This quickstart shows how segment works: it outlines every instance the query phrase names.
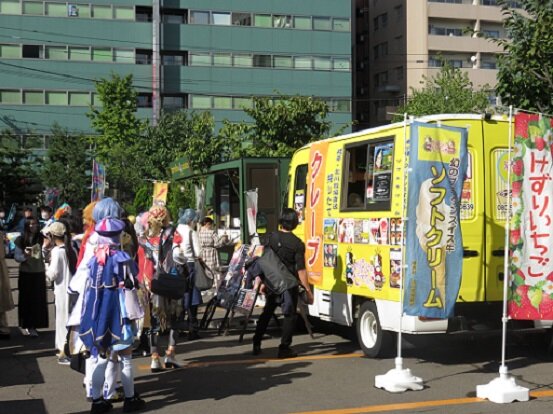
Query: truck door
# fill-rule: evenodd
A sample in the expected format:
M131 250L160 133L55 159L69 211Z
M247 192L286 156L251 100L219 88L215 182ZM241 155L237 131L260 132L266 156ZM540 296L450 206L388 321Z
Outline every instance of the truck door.
M504 122L483 121L485 163L484 168L484 174L486 178L485 210L486 214L485 242L486 284L486 301L502 301L503 293L504 263L505 229L508 205L508 186L507 177L509 156L508 151L508 144L509 124Z
M257 217L258 231L260 234L277 230L278 226L278 216L280 207L278 201L280 188L279 183L278 166L275 162L270 164L251 164L247 165L247 177L246 181L247 189L258 188L258 212Z
M485 224L484 203L484 177L483 140L481 122L471 122L468 126L466 122L452 125L462 127L468 127L468 160L467 175L462 189L460 212L464 254L463 255L463 267L462 280L458 298L458 302L474 302L483 301L485 297L485 275L483 262L484 258L484 228Z

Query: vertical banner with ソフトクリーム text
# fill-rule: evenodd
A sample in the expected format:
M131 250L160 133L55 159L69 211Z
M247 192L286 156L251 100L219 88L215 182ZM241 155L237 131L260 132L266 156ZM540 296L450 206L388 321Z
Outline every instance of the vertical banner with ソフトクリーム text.
M324 141L312 143L310 150L307 180L307 198L305 201L305 230L306 250L305 259L306 269L311 284L318 285L322 284L323 264L323 228L325 171L325 167L327 156L328 143Z
M404 312L409 315L420 316L431 318L447 318L452 316L460 285L462 269L463 249L460 225L460 203L467 166L467 129L414 122L411 127L407 203L406 252L406 273L404 295Z
M258 197L258 193L257 189L251 190L245 192L246 204L246 211L248 227L248 231L249 235L254 235L257 231L257 225L256 218L257 220Z
M541 320L553 320L553 136L552 119L544 117L522 113L515 116L515 140L513 157L511 165L512 177L511 189L512 199L512 216L510 236L510 285L508 303L508 314L512 319Z
M160 182L156 181L155 183L154 181L153 198L153 205L160 205L164 206L166 203L168 191L168 182Z

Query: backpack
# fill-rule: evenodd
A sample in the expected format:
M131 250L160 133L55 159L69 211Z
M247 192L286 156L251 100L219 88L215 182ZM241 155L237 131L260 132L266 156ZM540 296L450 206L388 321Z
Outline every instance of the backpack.
M152 283L151 291L156 294L167 298L177 300L182 298L189 288L189 276L187 266L183 264L176 263L173 258L172 249L174 235L176 228L171 228L170 233L164 238L165 231L161 234L159 248L158 260Z
M271 246L269 242L267 242L264 247L262 256L257 259L257 263L263 272L264 279L264 283L273 294L280 295L287 290L297 287L299 284L299 280L288 268ZM278 246L281 247L282 245L279 239L277 239ZM268 240L276 234L277 238L279 233L273 233Z

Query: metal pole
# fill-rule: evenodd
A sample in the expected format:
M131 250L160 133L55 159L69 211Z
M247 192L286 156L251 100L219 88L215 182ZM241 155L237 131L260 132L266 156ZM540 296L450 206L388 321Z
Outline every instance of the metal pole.
M160 71L160 0L152 0L152 76L152 122L153 126L157 125L160 114L160 80L161 76Z

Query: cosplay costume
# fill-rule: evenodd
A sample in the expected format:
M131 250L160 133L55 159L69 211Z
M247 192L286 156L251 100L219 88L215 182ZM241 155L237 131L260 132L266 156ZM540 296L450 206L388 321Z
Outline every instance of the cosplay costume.
M107 219L101 221L96 227L96 232L99 236L94 254L88 263L88 279L85 291L82 315L79 330L79 335L86 348L90 350L95 347L102 351L110 349L117 350L125 349L132 344L135 333L134 320L143 317L143 309L139 304L135 287L135 278L138 270L135 263L128 254L118 249L118 242L112 238L119 235L124 227L124 223L117 219Z

